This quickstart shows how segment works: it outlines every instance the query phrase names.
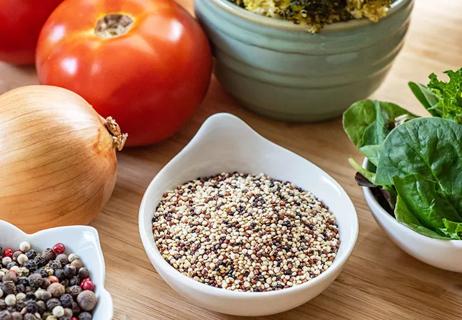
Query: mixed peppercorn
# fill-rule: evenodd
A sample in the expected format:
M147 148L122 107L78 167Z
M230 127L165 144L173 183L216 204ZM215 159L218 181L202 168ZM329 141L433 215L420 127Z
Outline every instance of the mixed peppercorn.
M95 293L95 286L92 281L88 270L76 254L66 254L64 245L59 243L41 252L34 250L28 242L22 242L16 250L12 248L0 248L0 320L92 320L92 311L96 308L97 300Z
M319 32L324 25L332 23L356 19L367 18L372 21L376 22L385 16L393 0L294 0L229 0L250 11L270 17L277 17L291 21L296 24L301 24L306 26L308 31L313 32Z
M238 173L224 173L208 178L200 178L186 183L163 195L152 218L154 239L158 249L166 261L180 272L200 282L216 287L239 291L250 291L257 292L279 290L309 281L328 269L335 259L340 243L338 228L333 215L325 205L308 192L291 183L273 179L265 175L253 175Z

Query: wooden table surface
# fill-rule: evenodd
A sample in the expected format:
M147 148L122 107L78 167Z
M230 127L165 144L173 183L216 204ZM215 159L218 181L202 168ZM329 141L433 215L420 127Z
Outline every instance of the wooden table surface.
M419 262L402 251L392 243L374 221L353 178L354 172L348 164L347 158L352 156L359 160L360 156L349 142L342 130L340 119L316 124L291 124L266 119L243 109L225 93L218 83L214 80L204 104L182 131L167 141L151 147L126 150L119 155L119 177L113 196L102 213L93 224L99 231L106 260L107 273L106 284L114 299L116 319L238 319L233 317L210 312L190 304L172 290L153 269L144 252L138 233L138 209L144 190L155 175L192 137L202 122L211 114L224 111L235 114L247 122L264 136L312 161L330 174L341 183L351 197L357 209L360 223L360 233L356 248L341 275L323 294L306 304L292 311L260 319L462 319L462 275L434 268ZM425 82L428 74L462 66L462 40L461 23L462 1L450 0L417 0L410 31L405 45L386 81L373 97L398 103L416 112L422 112L406 85L409 80ZM33 68L18 68L0 63L0 92L19 86L37 82ZM182 4L191 10L193 0L180 0Z

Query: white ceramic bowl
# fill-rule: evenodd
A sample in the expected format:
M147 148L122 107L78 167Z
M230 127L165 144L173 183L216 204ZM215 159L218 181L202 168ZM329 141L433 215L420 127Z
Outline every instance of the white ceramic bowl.
M363 192L367 203L376 221L387 234L395 244L408 254L423 262L438 268L456 272L462 272L462 240L445 240L435 239L421 235L404 225L400 223L385 210L378 202L369 188L363 186ZM367 167L367 160L362 164Z
M59 242L63 243L68 251L78 254L85 265L89 270L93 281L96 287L96 293L98 300L98 304L93 314L93 320L108 320L112 319L113 313L113 307L111 295L104 287L105 271L105 265L97 231L94 228L85 226L75 226L54 228L41 231L34 234L26 234L15 226L4 221L0 220L0 247L12 247L17 248L22 241L29 241L33 247L42 250L50 247Z
M312 163L293 153L263 138L237 117L227 114L216 114L208 119L188 145L161 170L148 187L141 204L139 218L139 226L142 242L149 258L156 270L171 287L194 304L221 313L245 316L257 316L273 314L289 310L306 302L318 295L330 285L339 274L354 248L358 233L358 222L355 209L350 199L340 185L326 173ZM339 226L341 244L336 259L329 269L316 278L306 283L278 291L258 293L238 292L212 287L198 282L178 272L164 260L156 247L152 232L152 217L159 200L164 192L192 179L212 175L217 173L234 171L256 174L263 173L278 179L290 181L303 188L312 192L330 208L335 215Z

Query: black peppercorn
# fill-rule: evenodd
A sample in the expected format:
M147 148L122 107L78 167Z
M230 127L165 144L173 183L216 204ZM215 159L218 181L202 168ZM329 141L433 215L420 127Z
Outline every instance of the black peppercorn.
M22 310L26 305L24 301L25 300L20 300L18 301L17 301L15 306L16 308L16 310ZM14 311L13 309L12 311ZM13 308L14 310L14 307Z
M45 278L49 276L48 271L46 271L46 270L42 268L42 269L39 270L39 274L44 278Z
M35 258L37 256L37 252L34 250L32 249L30 250L25 253L29 260L31 260Z
M38 255L33 259L35 260L31 260L35 262L37 267L43 267L48 262L43 256L39 255Z
M49 261L54 259L56 256L52 249L50 248L47 249L42 252L42 257L47 261L45 262L49 262Z
M35 293L31 292L27 292L26 295L25 301L26 299L26 301L33 300L35 301L36 299Z
M92 315L88 312L82 312L79 316L79 320L92 320Z
M24 293L26 289L26 287L22 284L17 284L16 287L17 292L20 293Z
M31 273L33 274L29 275L29 278L28 278L30 286L34 288L40 288L43 284L43 280L44 280L41 275L42 274L36 273Z
M60 306L61 304L59 300L60 299L54 298L49 299L46 303L47 309L50 311L52 311L56 306Z
M75 267L71 265L66 265L64 268L64 273L65 277L69 279L76 275L76 271L77 272ZM81 269L83 269L82 267Z
M25 304L26 311L29 313L31 313L36 314L34 313L38 312L38 307L35 301L29 300L31 301L27 301Z
M78 277L76 276L72 277L69 281L69 285L72 286L79 285L80 283L80 281Z
M3 291L5 296L11 294L15 294L17 293L16 286L13 281L5 281L1 287L2 291Z
M63 266L69 263L68 256L65 254L59 254L56 258L56 260L60 262L62 266Z
M68 290L69 294L70 294L75 297L79 295L82 291L81 287L77 285L75 285L71 287Z
M17 285L21 284L25 286L28 286L29 285L29 281L27 277L19 277L17 281Z
M65 277L64 270L62 269L56 269L54 270L54 274L61 282Z
M37 264L36 260L27 260L29 261L25 262L24 267L28 269L30 272L34 272L37 268Z
M79 269L78 274L78 275L80 279L81 280L85 279L89 277L89 272L87 268L83 267Z
M65 294L60 297L60 299L61 305L65 308L72 308L72 306L73 298L71 294Z
M55 261L52 261L48 264L50 268L55 269L53 270L61 269L62 267L61 263L59 261L53 260Z

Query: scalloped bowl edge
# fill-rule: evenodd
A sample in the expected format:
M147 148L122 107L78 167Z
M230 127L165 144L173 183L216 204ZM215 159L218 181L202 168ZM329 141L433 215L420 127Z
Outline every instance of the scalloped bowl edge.
M95 228L88 226L73 226L59 227L47 229L31 234L26 233L14 225L0 219L0 246L18 246L21 241L29 241L33 247L43 249L48 248L59 241L65 244L66 248L80 256L85 265L89 270L96 287L96 294L98 298L98 304L93 314L93 320L110 320L113 316L113 304L111 295L106 289L104 285L105 277L105 264L98 233Z
M139 218L140 235L147 254L154 267L164 280L180 294L195 304L217 312L245 316L260 316L286 311L306 302L318 295L334 281L353 250L357 239L359 227L355 209L347 194L335 180L315 165L290 151L279 146L262 137L241 120L233 115L221 113L208 118L188 145L181 151L160 171L147 188L140 207ZM324 197L319 197L316 188L305 188L311 191L330 207L334 202L325 201L326 195L330 194L342 204L335 204L337 211L333 210L338 222L342 244L331 268L309 282L286 289L276 291L259 293L247 292L237 292L209 286L196 281L180 273L165 261L157 249L152 234L151 221L154 210L161 196L167 190L191 179L229 170L254 173L265 173L275 178L291 181L303 188L307 187L302 182L308 175L306 171L317 176L313 178L322 185ZM291 163L286 169L264 170L258 172L260 167L280 166L287 160ZM244 161L243 150L252 151L254 159L257 164ZM296 168L302 166L305 170L299 173L304 178L294 179L287 179L287 177L296 175ZM284 156L283 160L272 157ZM203 164L196 159L203 159ZM226 158L234 155L234 159Z

